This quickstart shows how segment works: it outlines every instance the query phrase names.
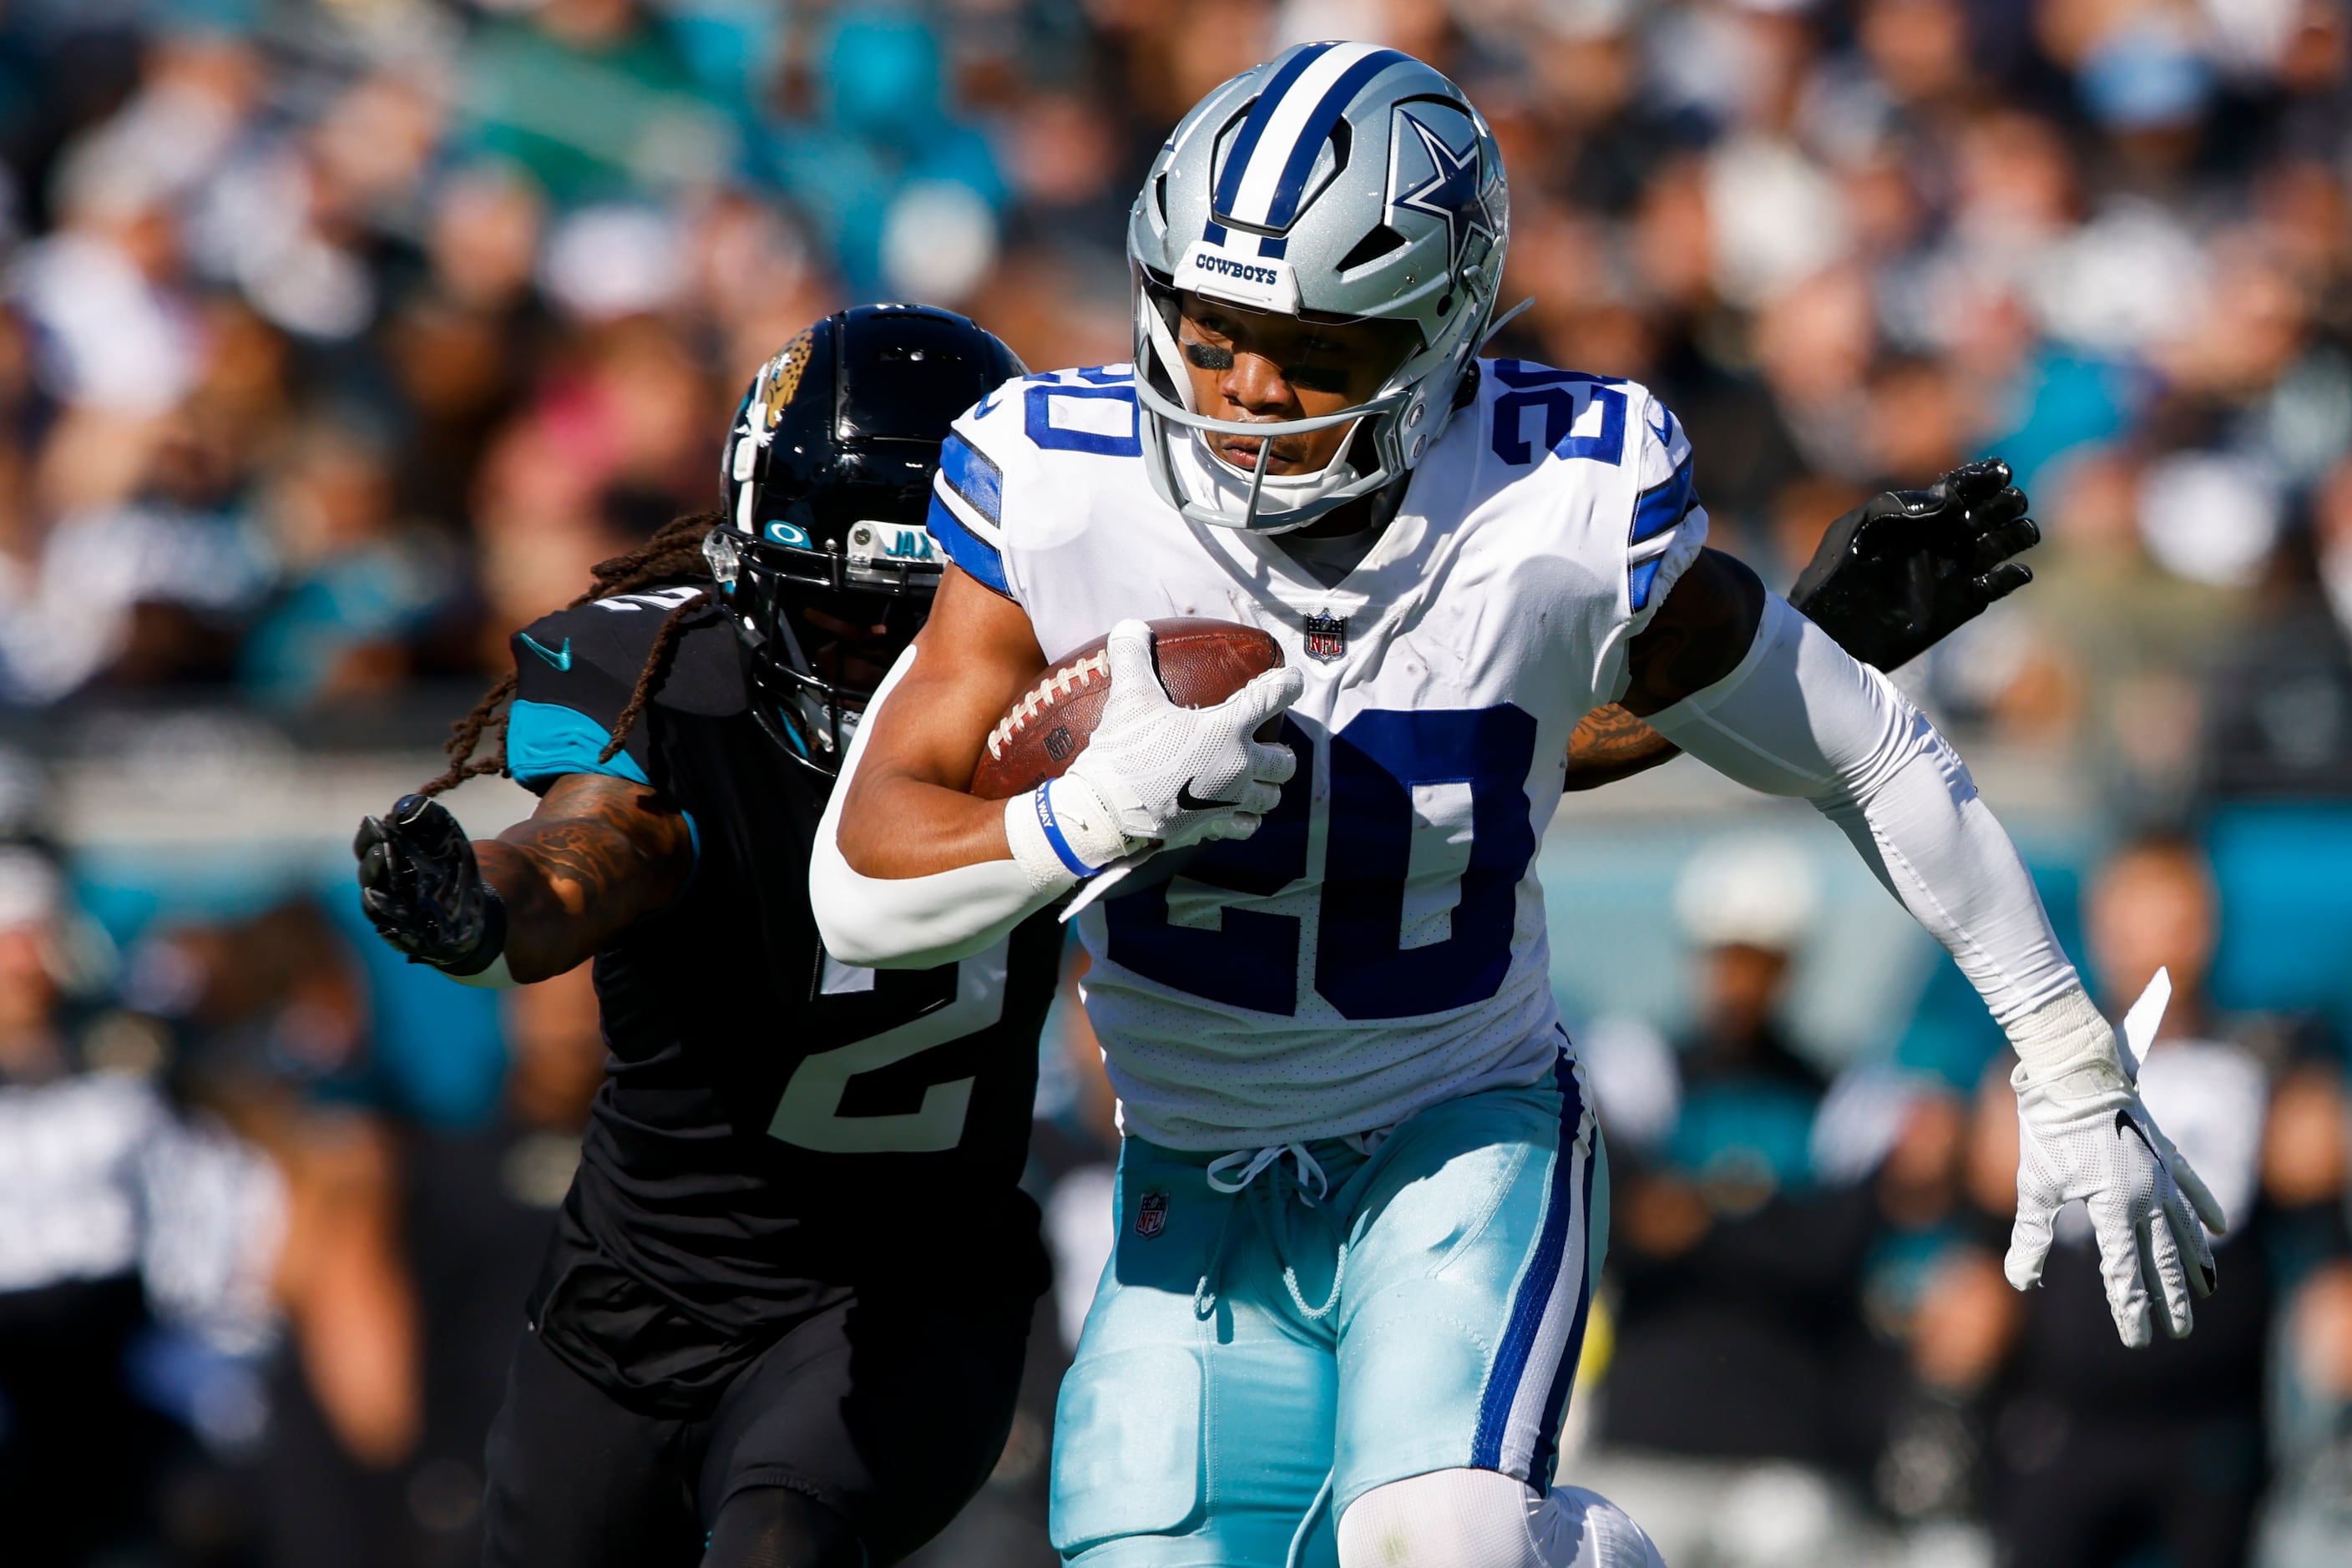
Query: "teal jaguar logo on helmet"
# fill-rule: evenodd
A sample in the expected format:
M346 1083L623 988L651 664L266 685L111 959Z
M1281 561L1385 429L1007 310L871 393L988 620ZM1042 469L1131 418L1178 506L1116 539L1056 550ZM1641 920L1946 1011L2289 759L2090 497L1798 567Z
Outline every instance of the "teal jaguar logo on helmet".
M814 543L808 532L798 525L779 520L772 520L764 524L764 536L769 542L802 549L814 549Z

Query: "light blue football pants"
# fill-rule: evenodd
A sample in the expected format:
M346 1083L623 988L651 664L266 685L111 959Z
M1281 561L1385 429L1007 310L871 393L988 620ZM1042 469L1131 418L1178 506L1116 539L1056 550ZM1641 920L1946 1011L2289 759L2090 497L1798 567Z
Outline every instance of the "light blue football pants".
M1051 1540L1067 1561L1092 1568L1262 1568L1336 1563L1335 1521L1370 1488L1443 1468L1482 1468L1546 1489L1606 1242L1606 1162L1580 1071L1563 1056L1549 1084L1471 1095L1420 1111L1374 1145L1339 1139L1222 1156L1181 1152L1129 1138L1119 1163L1117 1240L1060 1395L1054 1447Z

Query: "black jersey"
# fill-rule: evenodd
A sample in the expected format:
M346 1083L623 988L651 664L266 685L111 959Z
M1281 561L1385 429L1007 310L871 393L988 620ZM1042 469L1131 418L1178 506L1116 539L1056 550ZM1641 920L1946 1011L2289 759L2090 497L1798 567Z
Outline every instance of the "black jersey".
M511 641L520 678L507 739L509 771L534 790L582 771L635 778L660 790L689 816L697 864L674 905L635 925L594 961L609 1063L533 1315L550 1347L600 1384L660 1406L708 1397L775 1333L863 1283L926 1278L1001 1299L1021 1314L1046 1281L1034 1205L1018 1189L1033 1110L1038 1036L1055 985L1061 934L1049 913L1033 918L991 952L930 971L877 971L843 966L825 955L809 903L808 868L823 784L785 755L755 718L739 637L716 612L689 617L622 753L599 761L666 615L693 590L681 587L596 601L542 618Z

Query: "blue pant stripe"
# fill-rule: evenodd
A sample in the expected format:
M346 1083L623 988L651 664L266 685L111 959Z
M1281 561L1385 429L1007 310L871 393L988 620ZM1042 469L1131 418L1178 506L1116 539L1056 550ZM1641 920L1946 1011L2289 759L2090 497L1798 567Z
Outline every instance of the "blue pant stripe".
M1528 1478L1531 1484L1548 1490L1558 1461L1558 1440L1580 1362L1591 1299L1588 1264L1587 1278L1581 1279L1578 1307L1544 1406L1544 1414ZM1580 1200L1590 1233L1595 1160L1588 1158L1583 1174ZM1563 1163L1569 1158L1564 1147Z
M1471 1467L1498 1469L1511 1411L1560 1269L1576 1194L1572 1182L1573 1148L1582 1115L1581 1097L1568 1058L1563 1054L1555 1066L1556 1083L1561 1096L1560 1132L1544 1222L1535 1252L1523 1277L1482 1399ZM1570 1343L1580 1342L1584 1304L1580 1301Z

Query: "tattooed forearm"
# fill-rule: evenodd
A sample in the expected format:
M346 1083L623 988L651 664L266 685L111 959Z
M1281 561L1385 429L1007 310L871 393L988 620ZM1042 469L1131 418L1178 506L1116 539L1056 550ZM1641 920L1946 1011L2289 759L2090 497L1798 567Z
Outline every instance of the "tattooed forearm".
M1766 599L1762 585L1752 571L1730 555L1704 549L1678 580L1651 622L1628 650L1631 678L1622 706L1637 717L1655 713L1722 679L1736 668L1752 643Z
M1580 721L1570 737L1563 787L1567 792L1595 788L1647 770L1681 753L1677 747L1621 706L1612 705L1593 710Z
M682 889L692 869L691 837L683 814L656 790L618 778L575 773L551 786L532 817L475 847L482 871L508 906L506 956L513 976L526 982L562 973L594 953L638 921L666 906Z

